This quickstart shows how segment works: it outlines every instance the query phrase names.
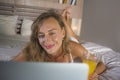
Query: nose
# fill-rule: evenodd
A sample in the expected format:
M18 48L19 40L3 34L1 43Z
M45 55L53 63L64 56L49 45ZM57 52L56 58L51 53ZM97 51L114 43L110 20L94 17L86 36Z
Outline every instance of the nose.
M50 35L45 35L44 40L45 43L49 43L49 42L51 39Z

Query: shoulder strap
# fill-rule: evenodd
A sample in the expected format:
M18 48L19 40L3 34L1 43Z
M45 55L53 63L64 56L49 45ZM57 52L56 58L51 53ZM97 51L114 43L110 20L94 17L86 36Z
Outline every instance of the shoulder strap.
M74 62L73 59L71 52L71 49L69 48L70 55L69 53L70 57L70 60L72 64Z

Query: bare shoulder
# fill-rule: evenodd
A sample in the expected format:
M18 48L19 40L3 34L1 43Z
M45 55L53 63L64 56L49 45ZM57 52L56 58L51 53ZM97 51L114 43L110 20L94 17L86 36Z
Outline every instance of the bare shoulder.
M19 62L23 61L27 61L26 60L25 54L23 54L22 52L20 53L11 60L14 61L21 61Z
M80 44L72 41L70 41L70 46L71 52L73 56L77 56L81 58L82 58L84 54L87 50Z

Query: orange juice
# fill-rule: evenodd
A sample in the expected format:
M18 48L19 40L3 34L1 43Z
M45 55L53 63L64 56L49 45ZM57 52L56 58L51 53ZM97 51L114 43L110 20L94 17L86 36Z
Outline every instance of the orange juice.
M97 63L96 62L91 60L86 59L82 61L84 62L82 63L84 63L88 64L89 68L89 72L88 75L89 75L93 74L95 69L97 65Z

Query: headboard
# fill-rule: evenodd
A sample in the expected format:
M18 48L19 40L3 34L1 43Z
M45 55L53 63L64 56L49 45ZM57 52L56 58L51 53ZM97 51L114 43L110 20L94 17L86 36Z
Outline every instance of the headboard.
M7 15L17 15L21 17L19 18L24 18L22 17L27 18L35 19L33 18L35 18L41 13L49 9L51 8L48 8L35 6L21 5L9 3L1 3L0 1L0 14ZM59 11L63 11L61 10L59 9Z
M52 8L49 8L37 6L22 5L21 3L21 5L19 4L8 3L4 3L0 2L0 15L13 15L11 16L17 15L18 17L18 25L22 25L21 24L24 18L28 19L33 20L39 15L44 12ZM56 9L61 12L63 10L61 9ZM18 30L17 32L19 35L20 31ZM18 28L16 29L20 29L20 27L16 27Z

